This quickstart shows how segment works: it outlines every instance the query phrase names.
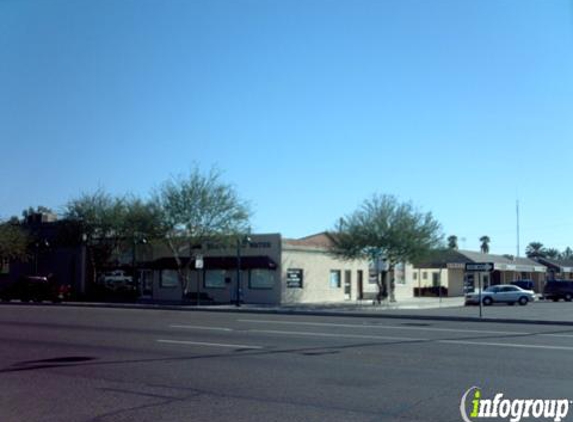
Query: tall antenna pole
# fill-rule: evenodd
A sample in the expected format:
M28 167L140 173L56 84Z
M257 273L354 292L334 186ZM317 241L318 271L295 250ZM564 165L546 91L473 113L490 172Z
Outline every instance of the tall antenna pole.
M520 224L519 205L519 199L517 199L516 202L516 210L517 230L517 257L520 257Z

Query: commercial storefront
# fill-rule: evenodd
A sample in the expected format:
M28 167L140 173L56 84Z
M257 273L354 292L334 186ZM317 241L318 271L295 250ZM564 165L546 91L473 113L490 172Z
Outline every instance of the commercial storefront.
M436 254L425 262L414 265L413 282L421 289L426 286L432 286L439 280L440 285L444 287L447 296L462 296L467 290L471 290L480 285L485 287L498 284L507 284L519 280L533 280L534 289L537 293L542 291L547 269L544 265L527 258L519 258L469 251L449 250ZM465 273L465 263L477 263L479 262L490 262L494 264L494 270L490 273Z
M280 234L268 234L252 235L237 248L222 249L215 247L182 251L181 263L189 268L186 274L187 289L183 292L178 274L176 261L166 249L154 251L154 256L140 272L142 295L154 300L165 301L178 301L183 297L208 298L218 303L234 302L239 294L242 302L273 305L303 303L333 303L371 298L378 292L377 282L370 277L368 261L362 260L345 261L336 258L328 252L332 241L326 232L300 239L283 239ZM412 285L406 280L410 280L411 266L398 266L397 270L389 276L394 280L394 295L397 301L412 297ZM203 267L198 268L197 255L201 258L198 265Z

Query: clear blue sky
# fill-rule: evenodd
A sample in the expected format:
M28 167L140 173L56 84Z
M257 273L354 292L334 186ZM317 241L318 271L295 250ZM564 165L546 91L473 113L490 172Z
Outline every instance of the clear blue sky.
M521 202L521 247L534 240L560 249L573 244L573 10L571 0L163 0L0 0L0 218L18 214L28 206L45 205L59 210L68 199L101 186L116 194L131 192L144 196L171 175L188 172L195 162L205 171L215 164L254 207L253 229L258 232L280 232L289 237L299 237L331 228L339 217L352 211L374 192L394 194L432 213L442 224L446 235L457 234L466 249L478 249L481 235L490 235L492 253L516 253L515 201L518 194Z

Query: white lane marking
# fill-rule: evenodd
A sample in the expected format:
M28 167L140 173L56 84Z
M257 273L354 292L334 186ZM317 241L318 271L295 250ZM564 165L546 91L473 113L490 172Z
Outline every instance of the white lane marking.
M456 340L437 340L438 343L455 344L461 345L484 346L502 347L519 348L543 349L550 350L573 350L573 347L561 346L538 345L522 344L509 343L487 342L468 341Z
M173 324L169 326L171 327L170 328L193 329L200 330L210 330L221 331L230 332L234 330L230 328L218 327L199 326L185 325L181 325Z
M347 338L362 339L390 340L409 341L425 341L429 339L418 338L398 337L367 335L338 334L311 332L282 331L279 330L248 330L248 332L267 334L294 335L304 336L321 337Z
M535 333L523 332L500 331L486 330L464 329L445 328L427 327L397 326L371 325L365 324L343 324L329 323L307 322L294 322L288 321L266 320L239 319L238 322L255 323L280 324L285 325L299 325L314 326L331 327L354 328L364 328L387 329L409 330L428 331L454 332L467 333L492 334L515 335L530 335Z
M569 338L573 338L573 335L561 334L546 333L542 333L541 336L556 337Z
M181 340L175 340L157 339L156 342L163 343L171 344L192 345L202 346L219 347L233 348L250 349L261 349L264 347L260 346L244 345L232 344L212 343Z

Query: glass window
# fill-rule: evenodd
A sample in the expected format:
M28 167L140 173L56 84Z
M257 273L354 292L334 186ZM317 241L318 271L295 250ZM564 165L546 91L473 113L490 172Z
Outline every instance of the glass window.
M268 270L256 269L250 271L249 282L249 289L272 289L275 284L275 272Z
M403 263L399 263L394 266L394 279L396 284L404 285L406 283L405 276L405 266Z
M217 288L222 289L226 287L225 278L226 273L225 270L206 270L205 275L204 288Z
M428 274L425 270L422 274L422 277L425 281L428 277Z
M178 274L176 270L162 270L160 276L160 287L163 288L175 288L179 286Z
M417 280L418 278L418 274L419 273L415 272L413 274L413 280Z
M9 262L8 258L0 258L0 273L4 274L8 274L9 272Z
M330 287L333 288L340 288L341 286L341 271L339 270L331 270L330 273Z

